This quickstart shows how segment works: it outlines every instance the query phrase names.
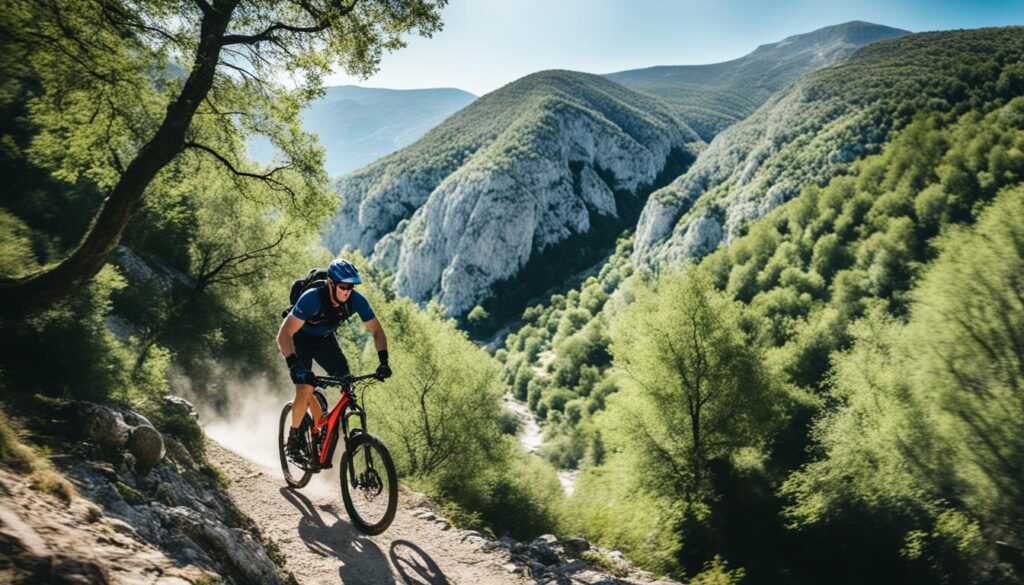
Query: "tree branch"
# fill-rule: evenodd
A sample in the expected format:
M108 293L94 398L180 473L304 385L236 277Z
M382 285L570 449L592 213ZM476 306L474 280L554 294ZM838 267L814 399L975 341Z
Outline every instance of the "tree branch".
M251 271L243 273L218 277L221 273L230 268L247 262L266 258L271 256L269 252L280 245L288 235L288 231L283 229L275 241L262 247L231 256L224 259L211 269L206 269L209 265L208 256L204 255L203 263L204 271L196 279L197 284L194 291L197 293L215 283L225 283L252 275L257 271Z
M273 186L274 190L285 191L294 199L296 196L295 192L287 185L273 178L273 175L280 171L290 168L289 166L277 167L263 174L249 172L240 170L230 161L224 156L215 150L202 144L192 141L188 141L183 145L187 148L193 148L204 151L215 158L236 176L261 180Z
M325 18L325 14L305 2L299 2L300 6L318 23L311 26L302 26L277 22L271 25L259 33L250 35L233 34L222 37L220 46L238 45L236 44L251 45L266 41L274 41L277 33L281 31L302 34L315 34L328 29L331 25L330 21ZM359 0L353 0L352 4L340 11L339 16L348 16L354 9Z
M212 14L215 10L204 0L194 0L196 5L205 16Z
M227 46L241 44L247 45L256 44L266 41L271 41L275 39L275 33L279 31L284 31L296 33L309 34L321 32L330 27L329 23L322 23L316 26L303 27L284 24L285 23L275 23L260 33L253 35L225 35L221 41L221 46Z

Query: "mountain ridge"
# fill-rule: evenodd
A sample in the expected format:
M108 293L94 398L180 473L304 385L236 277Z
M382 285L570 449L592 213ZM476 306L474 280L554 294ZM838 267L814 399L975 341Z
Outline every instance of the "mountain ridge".
M909 31L861 21L852 21L786 37L779 42L762 44L746 55L725 62L696 65L664 65L609 73L605 76L632 89L656 96L668 103L680 117L707 141L726 127L747 117L774 93L799 78L818 69L839 63L856 49L876 41L906 35Z
M598 217L619 218L622 205L645 186L651 186L672 158L688 148L695 152L704 146L697 135L668 111L657 99L632 91L600 76L560 70L533 73L485 96L454 115L412 145L338 180L337 188L345 203L324 238L329 249L357 248L383 266L396 270L396 290L420 302L436 297L454 314L463 314L489 295L491 285L512 277L532 256L576 234L588 233Z
M962 59L980 59L989 52L1008 65L1024 44L1024 27L1008 27L923 33L882 41L863 47L842 64L813 73L771 99L746 120L721 132L686 173L650 198L638 224L634 258L636 262L660 265L708 253L723 240L727 243L744 229L745 224L795 196L805 184L821 184L845 170L853 161L878 151L895 131L909 123L913 116L930 111L965 112L972 100L995 92L1001 71L973 70Z
M325 150L325 167L329 176L336 177L357 169L412 143L449 116L476 100L476 95L457 88L396 89L363 87L354 85L328 86L323 96L311 102L302 112L303 125L306 130L317 134ZM250 144L250 154L255 158L266 161L273 157L274 152L268 141L256 139Z

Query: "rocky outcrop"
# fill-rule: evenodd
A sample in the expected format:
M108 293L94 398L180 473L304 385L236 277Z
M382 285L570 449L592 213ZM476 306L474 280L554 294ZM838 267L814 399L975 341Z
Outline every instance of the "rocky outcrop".
M188 450L171 435L162 435L144 416L120 406L79 403L58 410L54 416L67 417L66 426L74 430L73 420L80 422L83 441L54 462L70 481L82 497L73 497L69 511L55 513L56 518L30 526L25 516L0 508L0 578L3 574L4 556L10 555L21 579L63 570L70 576L60 582L116 583L127 582L177 583L200 580L236 583L290 583L294 580L272 559L258 530L234 504L214 470L194 460ZM187 418L195 416L189 404L181 399L169 398L164 406L166 412ZM64 515L81 528L74 532L53 528ZM101 543L95 554L81 555L55 552L75 550L74 542L92 552L92 543ZM10 484L0 474L0 488L16 491Z
M652 182L672 149L682 147L681 135L670 130L641 146L581 112L567 112L558 117L560 143L554 149L568 154L571 160L586 161L576 181L566 160L526 157L493 170L468 164L440 185L406 227L397 264L396 289L403 294L420 301L436 298L454 314L464 313L489 294L491 284L515 275L534 253L540 252L572 235L589 231L592 213L614 215L616 211L612 189L633 192L643 184ZM610 187L598 178L595 167L607 170L616 178Z
M0 582L15 584L65 583L70 584L125 584L182 585L186 583L215 582L220 579L217 574L176 560L138 536L132 527L123 521L107 515L88 499L75 497L68 503L31 488L24 478L0 468L0 558Z
M485 547L503 549L510 554L509 572L519 572L539 583L566 585L577 583L593 585L673 585L679 582L666 579L656 579L651 573L635 568L621 552L594 547L584 538L561 538L549 534L540 536L528 544L506 536L488 543Z
M530 258L576 234L589 233L597 216L616 218L620 213L615 193L630 198L652 184L676 152L699 149L701 141L658 102L596 76L562 71L533 74L478 100L416 144L338 182L345 205L324 239L330 248L357 247L374 262L396 270L396 290L418 301L439 300L453 314L463 314L489 295L493 283L515 276Z
M746 120L722 132L698 158L685 175L652 195L641 215L637 226L634 259L651 264L674 263L712 251L721 241L729 242L745 223L760 217L777 205L795 196L807 181L819 182L842 171L846 165L830 164L827 160L812 160L822 149L813 143L823 141L823 128L829 121L819 116L817 100L799 84L791 90L775 97ZM875 143L861 142L863 135L851 133L848 147L862 155ZM782 167L777 161L784 156L801 158L800 172ZM699 200L702 206L691 210Z

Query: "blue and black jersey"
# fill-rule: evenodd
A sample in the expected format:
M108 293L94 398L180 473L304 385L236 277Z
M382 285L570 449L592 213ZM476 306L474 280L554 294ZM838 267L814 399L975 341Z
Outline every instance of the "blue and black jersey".
M357 291L353 291L347 301L338 307L333 307L327 297L328 292L325 287L312 287L302 293L292 310L291 314L306 322L300 331L311 335L325 336L333 332L343 322L354 314L358 314L363 322L375 319L375 314L367 299Z

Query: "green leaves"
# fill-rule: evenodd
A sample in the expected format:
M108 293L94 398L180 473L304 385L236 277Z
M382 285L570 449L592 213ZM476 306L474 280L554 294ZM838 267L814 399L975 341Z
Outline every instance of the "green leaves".
M761 449L784 420L786 393L765 362L762 350L743 334L740 324L742 307L712 287L708 279L697 270L690 269L659 278L653 286L636 289L636 300L619 315L612 329L614 365L625 373L627 391L614 396L604 419L612 430L609 440L635 459L635 469L661 497L672 498L682 497L690 505L699 505L715 496L710 491L709 463L716 459L728 460L745 448Z
M1024 345L1020 344L1024 323L1024 231L1019 220L1024 210L1024 191L1019 187L1002 192L971 229L953 229L938 244L941 252L913 292L909 323L904 324L877 311L850 327L856 340L851 350L834 357L830 395L840 406L817 422L817 436L825 456L791 477L782 491L796 502L788 512L798 524L843 523L865 511L889 523L889 530L905 533L907 544L902 553L912 561L929 563L938 573L968 574L984 552L983 535L1003 534L1019 541L1024 537L1024 493L1019 479L1024 475L1024 441L1019 430L1024 411Z

